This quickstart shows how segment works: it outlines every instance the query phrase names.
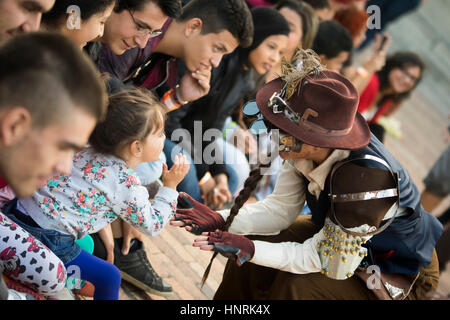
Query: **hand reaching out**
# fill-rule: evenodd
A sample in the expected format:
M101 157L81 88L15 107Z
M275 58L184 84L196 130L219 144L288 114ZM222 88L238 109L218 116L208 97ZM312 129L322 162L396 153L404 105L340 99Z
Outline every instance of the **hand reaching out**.
M176 190L177 185L182 181L188 172L190 167L190 164L185 155L179 154L175 156L174 163L170 170L164 162L163 167L162 178L164 186Z
M220 253L226 257L235 260L238 266L240 266L247 261L253 258L255 249L253 241L243 236L221 231L217 231L213 232L206 232L202 233L202 237L195 239L193 245L195 247L199 247L201 250L210 251L214 250Z
M179 193L178 201L181 205L181 201L184 200L184 203L188 203L193 208L177 209L175 216L170 223L172 226L184 227L188 231L198 235L205 231L212 231L218 229L222 229L225 223L224 220L220 214L212 210L207 206L195 200L187 194L183 192Z

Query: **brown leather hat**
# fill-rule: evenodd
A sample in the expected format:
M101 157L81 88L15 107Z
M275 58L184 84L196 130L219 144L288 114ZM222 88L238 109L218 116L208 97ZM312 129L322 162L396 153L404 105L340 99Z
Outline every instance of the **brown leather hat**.
M338 73L328 70L325 70L309 75L302 79L290 98L285 101L290 109L296 113L297 120L293 121L287 117L286 112L274 113L274 108L269 106L269 102L274 93L280 92L286 84L280 77L268 83L258 91L256 98L257 105L263 116L276 127L305 143L315 146L327 148L356 150L366 146L370 141L371 135L366 121L357 111L359 96L357 90L350 81Z

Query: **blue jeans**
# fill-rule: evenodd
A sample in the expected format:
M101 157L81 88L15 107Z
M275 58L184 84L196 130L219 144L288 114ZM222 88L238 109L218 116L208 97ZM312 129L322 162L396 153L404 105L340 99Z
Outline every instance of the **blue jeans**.
M199 186L199 180L197 176L197 173L194 162L187 152L182 149L179 145L166 138L163 151L166 156L167 161L166 162L169 168L173 165L172 153L174 155L181 153L185 155L190 163L190 169L185 177L178 186L177 189L180 192L185 192L189 194L192 198L202 203L203 203L201 190ZM239 186L239 177L234 169L230 166L226 165L226 169L228 176L228 184L230 191L232 194L236 191Z
M222 152L224 161L226 165L226 169L228 174L228 182L230 191L232 195L241 190L243 187L245 181L249 176L250 170L250 166L245 154L233 145L222 139L217 139L216 142Z
M17 209L17 199L15 199L6 207L5 214L13 221L20 226L45 245L65 264L66 264L72 261L81 253L81 249L75 242L75 238L71 235L64 234L54 230L44 229L38 226L30 217L25 215Z

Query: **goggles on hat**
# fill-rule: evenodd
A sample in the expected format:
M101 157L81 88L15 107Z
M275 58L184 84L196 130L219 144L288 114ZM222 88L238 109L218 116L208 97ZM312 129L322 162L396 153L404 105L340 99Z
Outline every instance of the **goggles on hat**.
M257 119L253 120L249 126L249 130L254 134L259 134L262 132L267 133L275 128L269 121L265 120L260 111L257 105L256 101L252 100L245 104L243 108L243 114L248 117L257 117ZM290 135L283 133L279 133L279 151L290 152L288 151L300 152L303 143L297 139Z
M243 108L243 113L248 117L258 117L249 125L249 130L254 134L268 133L271 129L275 128L272 124L263 117L259 109L255 100L253 100L246 103ZM284 99L286 93L287 83L285 83L282 89L278 92L274 92L268 103L268 107L272 109L273 113L283 113L290 120L297 124L298 124L301 118L300 115L291 109Z
M272 112L276 114L280 113L284 113L285 116L290 120L297 124L298 124L300 119L301 119L300 115L293 110L292 109L287 103L284 99L285 98L286 90L288 84L286 82L283 87L280 91L281 92L274 92L270 99L269 100L268 107L272 109Z
M253 100L246 103L243 108L243 114L248 117L252 118L256 117L256 119L251 122L249 126L249 130L251 133L256 135L269 133L271 130L275 128L271 123L264 118L259 109L255 100Z

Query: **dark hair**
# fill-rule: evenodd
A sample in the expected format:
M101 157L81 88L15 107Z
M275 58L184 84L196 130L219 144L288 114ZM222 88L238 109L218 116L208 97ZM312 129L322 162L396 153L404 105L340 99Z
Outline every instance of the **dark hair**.
M313 43L312 49L319 55L325 55L329 59L335 58L342 52L350 52L353 47L353 40L348 30L338 22L331 20L327 21L322 21L319 25L318 31Z
M307 49L311 48L318 29L319 23L319 18L315 13L313 8L307 3L301 1L289 0L282 0L277 3L274 7L278 10L285 8L290 9L294 11L300 16L302 24L302 34L303 32L302 41L302 48Z
M149 91L137 88L121 90L111 95L109 99L108 109L105 120L97 124L89 139L91 146L98 152L108 154L117 155L118 151L127 144L136 140L143 141L149 134L157 132L164 128L165 116L164 108L156 97Z
M228 231L232 223L242 207L256 189L259 183L264 176L265 175L261 174L261 169L271 167L271 162L270 162L266 164L261 164L250 172L249 177L245 180L243 189L241 190L239 194L236 198L233 205L230 210L230 213L226 220L222 231ZM214 253L203 275L201 285L205 283L209 274L213 261L219 252L214 252ZM268 154L269 159L270 158L271 154Z
M182 22L183 22L193 18L198 18L202 20L202 34L215 33L219 33L225 30L229 31L238 41L241 47L249 47L252 43L254 30L252 16L244 0L192 0L183 7L183 14L176 20Z
M67 17L67 15L71 12L67 12L68 8L73 5L80 7L80 17L84 22L93 16L93 15L104 12L109 6L116 3L116 0L57 0L51 10L43 14L42 19L42 23L53 26L59 25L63 22L62 19Z
M101 80L100 75L94 65L71 40L58 33L44 32L36 32L18 36L4 43L0 48L0 60L2 64L0 71L0 108L19 105L28 109L32 117L33 125L40 127L46 126L50 123L59 123L61 118L69 118L72 109L81 109L98 120L102 119L106 111L106 103L107 99L105 85Z
M412 52L404 51L398 51L387 57L386 62L383 68L379 71L377 73L380 83L380 91L388 87L389 87L389 74L393 69L398 68L402 69L407 68L412 66L416 66L420 68L421 72L419 77L412 88L409 91L384 98L391 98L398 103L409 97L411 93L422 80L423 72L425 68L425 64L421 58L416 54Z
M313 9L317 9L319 10L323 9L327 9L331 8L329 0L301 0L304 2L310 5Z
M163 13L169 17L173 18L177 18L181 15L182 11L182 7L181 0L117 0L118 2L114 10L117 14L127 9L135 11L139 11L143 9L148 3L153 2L161 9Z

